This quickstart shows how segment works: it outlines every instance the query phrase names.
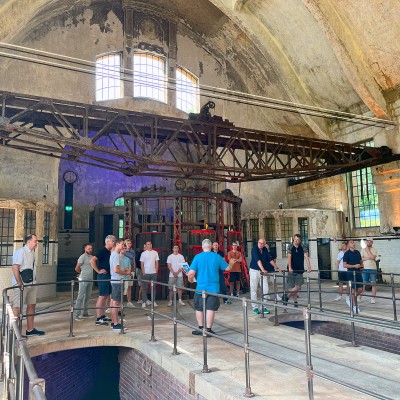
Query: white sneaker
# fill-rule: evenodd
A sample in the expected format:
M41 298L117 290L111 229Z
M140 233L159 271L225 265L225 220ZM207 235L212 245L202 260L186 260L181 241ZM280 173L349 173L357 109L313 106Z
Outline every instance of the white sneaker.
M133 308L134 306L132 302L127 302L127 307Z
M282 297L278 294L276 294L276 299L277 301L281 301L282 299Z
M350 298L348 296L346 299L346 304L350 307L351 306L350 302Z
M146 303L142 303L142 308L146 308Z
M374 298L375 297L371 298L371 302L370 300L371 304L375 304L376 303L376 299Z
M137 301L137 304L142 304L143 302L141 299Z
M158 305L155 301L154 303L154 307L158 307Z
M187 305L181 300L179 300L178 304L182 306L183 306Z
M151 304L151 301L149 300L147 300L145 304L148 306L152 305Z
M353 306L353 313L357 313L360 314L360 312L361 312L359 307Z
M168 301L167 306L171 307L172 305L172 301L170 301L172 300Z
M338 301L342 299L342 297L343 296L339 295L334 299L334 301Z

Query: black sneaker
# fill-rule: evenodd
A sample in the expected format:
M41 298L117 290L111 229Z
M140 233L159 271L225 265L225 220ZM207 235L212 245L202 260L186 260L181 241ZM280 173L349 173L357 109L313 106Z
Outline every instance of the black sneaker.
M112 320L112 319L104 315L99 318L106 322L111 322Z
M296 300L294 303L294 307L298 308L298 303Z
M120 324L113 324L112 329L113 331L117 331L120 332L122 330L126 331L128 329Z
M106 321L101 317L97 319L95 323L95 325L100 326L108 326L108 322Z
M196 330L192 331L192 335L196 335L199 336L203 334L202 330L203 328L203 327L199 327L199 330Z
M216 334L211 328L207 328L207 333L212 333L210 334L216 335Z
M45 332L43 331L38 330L35 328L30 331L26 330L26 335L27 337L32 336L41 336L45 335Z
M285 293L282 297L282 299L283 305L284 305L286 306L288 302L289 299L287 295Z

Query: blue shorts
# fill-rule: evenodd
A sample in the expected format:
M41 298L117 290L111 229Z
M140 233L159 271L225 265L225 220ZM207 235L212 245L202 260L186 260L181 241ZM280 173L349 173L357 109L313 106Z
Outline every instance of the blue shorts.
M108 274L98 274L97 277L98 280L99 296L107 296L111 294L111 288L110 279L110 275Z
M340 270L342 271L338 271L338 278L339 282L344 283L346 283L348 280L348 272L346 271Z
M376 283L377 275L377 271L373 269L364 269L362 274L363 282L365 283L369 282L374 283Z
M363 284L363 280L362 275L360 270L356 270L355 279L355 283L354 280L354 276L353 271L349 271L347 272L348 276L348 280L352 282L352 287L356 289L362 288Z

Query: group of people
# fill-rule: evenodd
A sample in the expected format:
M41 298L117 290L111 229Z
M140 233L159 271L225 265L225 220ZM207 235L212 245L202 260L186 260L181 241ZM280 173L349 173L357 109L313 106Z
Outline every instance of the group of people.
M153 249L150 241L145 243L142 251L136 254L131 240L116 239L112 234L105 237L105 245L93 256L93 244L87 243L84 247L84 253L79 257L75 269L79 276L79 290L75 305L77 322L94 316L89 313L89 306L93 285L93 271L97 273L98 287L98 298L96 304L96 325L111 325L112 329L118 331L125 329L118 319L122 317L118 309L125 293L127 300L127 306L132 307L132 295L133 277L137 278L139 293L138 303L144 308L152 303L148 299L148 284L141 281L156 281L159 267L159 254ZM203 300L201 294L203 290L224 295L224 299L229 305L224 273L230 271L230 296L240 296L242 254L238 249L239 243L233 242L226 261L218 243L205 239L202 243L202 252L194 257L188 273L189 282L197 281L194 305L199 328L193 334L202 334L203 324ZM355 313L360 311L354 296L358 296L359 304L367 283L371 281L372 287L371 303L375 303L376 291L376 264L377 252L373 245L373 241L370 237L361 252L355 249L355 244L353 240L342 242L340 251L337 258L339 282L339 294L335 300L343 299L343 284L349 281L354 281L352 294ZM25 240L25 246L17 250L13 256L13 286L24 286L22 303L27 305L27 323L26 336L46 334L34 327L34 318L37 287L28 284L36 283L35 252L38 242L36 235L29 235ZM252 250L249 269L251 306L254 314L267 313L270 311L257 301L257 292L262 280L263 298L269 300L269 274L282 271L272 257L265 239L261 237ZM297 295L304 281L303 273L312 271L307 247L301 243L301 236L297 233L293 238L293 243L288 247L287 270L287 293L281 298L277 292L273 294L286 305L291 298L297 307ZM167 259L167 264L169 271L169 285L178 287L178 305L185 306L182 297L184 256L179 253L179 246L175 245ZM219 297L206 295L206 330L211 333L215 314L220 304ZM13 309L16 316L20 316L20 288L15 288L13 295ZM172 306L173 293L171 289L167 305ZM109 306L112 318L106 317L106 310ZM345 301L350 305L349 291ZM153 299L153 305L157 308L157 303Z
M371 304L375 304L377 289L376 285L377 275L377 266L376 262L378 254L376 249L373 245L373 238L367 238L365 247L360 252L356 249L354 240L344 241L341 244L341 249L338 254L337 258L338 278L339 282L338 295L335 299L337 301L343 299L343 288L350 280L353 284L352 289L352 303L354 312L360 313L360 308L358 305L362 300L362 296L368 283L371 283L372 289ZM351 307L350 298L350 291L348 285L347 290L346 303Z
M311 273L311 264L308 255L308 248L301 243L301 234L296 234L293 238L293 243L288 246L287 254L288 258L287 271L287 286L288 292L281 298L278 293L273 293L278 301L283 300L285 305L292 298L295 306L298 306L297 295L304 281L305 261L307 265L307 271ZM269 274L282 271L276 264L272 257L265 239L261 237L256 244L252 249L249 273L250 277L250 290L251 300L257 301L257 292L262 279L263 297L269 301ZM258 303L252 302L253 313L258 314L262 313L269 314L269 310L263 306L258 306Z

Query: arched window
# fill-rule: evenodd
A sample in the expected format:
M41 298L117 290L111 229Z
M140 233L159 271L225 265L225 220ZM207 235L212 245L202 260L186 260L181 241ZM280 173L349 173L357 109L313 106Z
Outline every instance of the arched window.
M122 98L121 66L121 53L113 53L99 56L96 59L96 101L101 101Z
M176 102L177 108L187 113L191 113L192 112L197 113L199 110L199 91L198 78L194 75L181 67L176 68Z
M166 103L166 62L164 57L150 53L135 53L133 57L133 92L134 97L150 98L162 102Z
M124 206L124 198L122 197L120 197L116 199L114 203L114 206L118 207L119 206Z

